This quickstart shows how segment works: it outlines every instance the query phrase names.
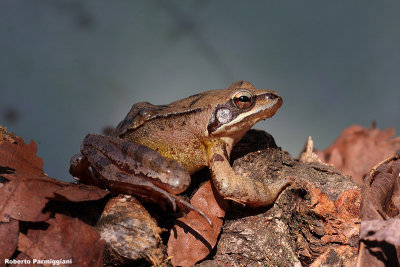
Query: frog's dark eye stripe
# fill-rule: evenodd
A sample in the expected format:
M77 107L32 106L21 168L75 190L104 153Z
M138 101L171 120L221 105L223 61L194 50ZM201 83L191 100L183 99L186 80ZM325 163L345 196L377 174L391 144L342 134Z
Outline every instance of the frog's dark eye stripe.
M245 90L242 90L238 92L232 97L232 101L235 106L240 109L246 109L250 107L253 103L253 96L249 91Z

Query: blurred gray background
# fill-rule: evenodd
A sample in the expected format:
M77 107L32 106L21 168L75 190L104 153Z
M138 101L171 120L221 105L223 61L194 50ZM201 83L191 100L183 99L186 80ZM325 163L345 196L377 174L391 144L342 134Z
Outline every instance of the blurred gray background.
M24 138L27 143L32 139L38 143L38 155L44 159L44 169L51 177L71 181L68 171L70 157L78 151L82 140L87 133L100 133L105 126L114 126L126 115L132 104L141 101L148 101L154 104L165 104L201 91L228 87L234 81L244 79L252 82L256 87L274 89L284 98L284 104L274 117L258 124L256 128L265 129L275 137L277 144L297 157L308 135L312 136L317 147L323 149L333 142L343 129L356 123L368 128L374 119L379 128L395 127L400 132L400 89L400 1L208 1L204 0L182 1L147 0L143 1L63 1L45 0L27 1L2 0L0 6L0 124Z

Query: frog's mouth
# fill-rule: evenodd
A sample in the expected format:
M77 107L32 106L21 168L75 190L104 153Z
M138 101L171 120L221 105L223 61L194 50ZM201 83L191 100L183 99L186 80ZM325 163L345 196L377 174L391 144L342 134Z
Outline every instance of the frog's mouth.
M283 101L281 97L278 95L274 93L266 93L268 94L264 94L256 96L256 102L260 102L265 104L259 104L259 105L258 109L257 106L252 112L254 113L248 115L248 119L251 120L255 118L254 124L261 120L264 120L273 116L276 112L282 105ZM256 119L259 118L258 120Z

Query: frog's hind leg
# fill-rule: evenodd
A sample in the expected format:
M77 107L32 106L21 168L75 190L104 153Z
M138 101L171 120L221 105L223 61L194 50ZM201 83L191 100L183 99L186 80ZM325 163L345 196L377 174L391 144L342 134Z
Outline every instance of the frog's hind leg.
M166 202L168 202L172 208L174 212L179 211L186 213L190 211L196 212L200 215L206 219L211 226L213 225L211 219L203 212L198 208L192 205L188 202L177 196L169 193L165 190L160 188L148 181L142 179L138 177L129 176L121 172L120 172L115 175L117 180L121 181L120 183L111 183L106 185L106 187L115 193L119 193L130 194L137 197L146 202L151 202L156 203L164 207ZM126 180L126 179L130 179L130 183L123 183L122 181Z

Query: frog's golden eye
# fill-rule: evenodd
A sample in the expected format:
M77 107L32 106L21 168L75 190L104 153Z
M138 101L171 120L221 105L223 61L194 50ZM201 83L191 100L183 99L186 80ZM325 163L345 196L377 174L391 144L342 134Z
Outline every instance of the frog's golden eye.
M244 90L237 92L232 98L234 105L240 109L245 109L250 107L253 103L253 96L250 92L246 90Z

